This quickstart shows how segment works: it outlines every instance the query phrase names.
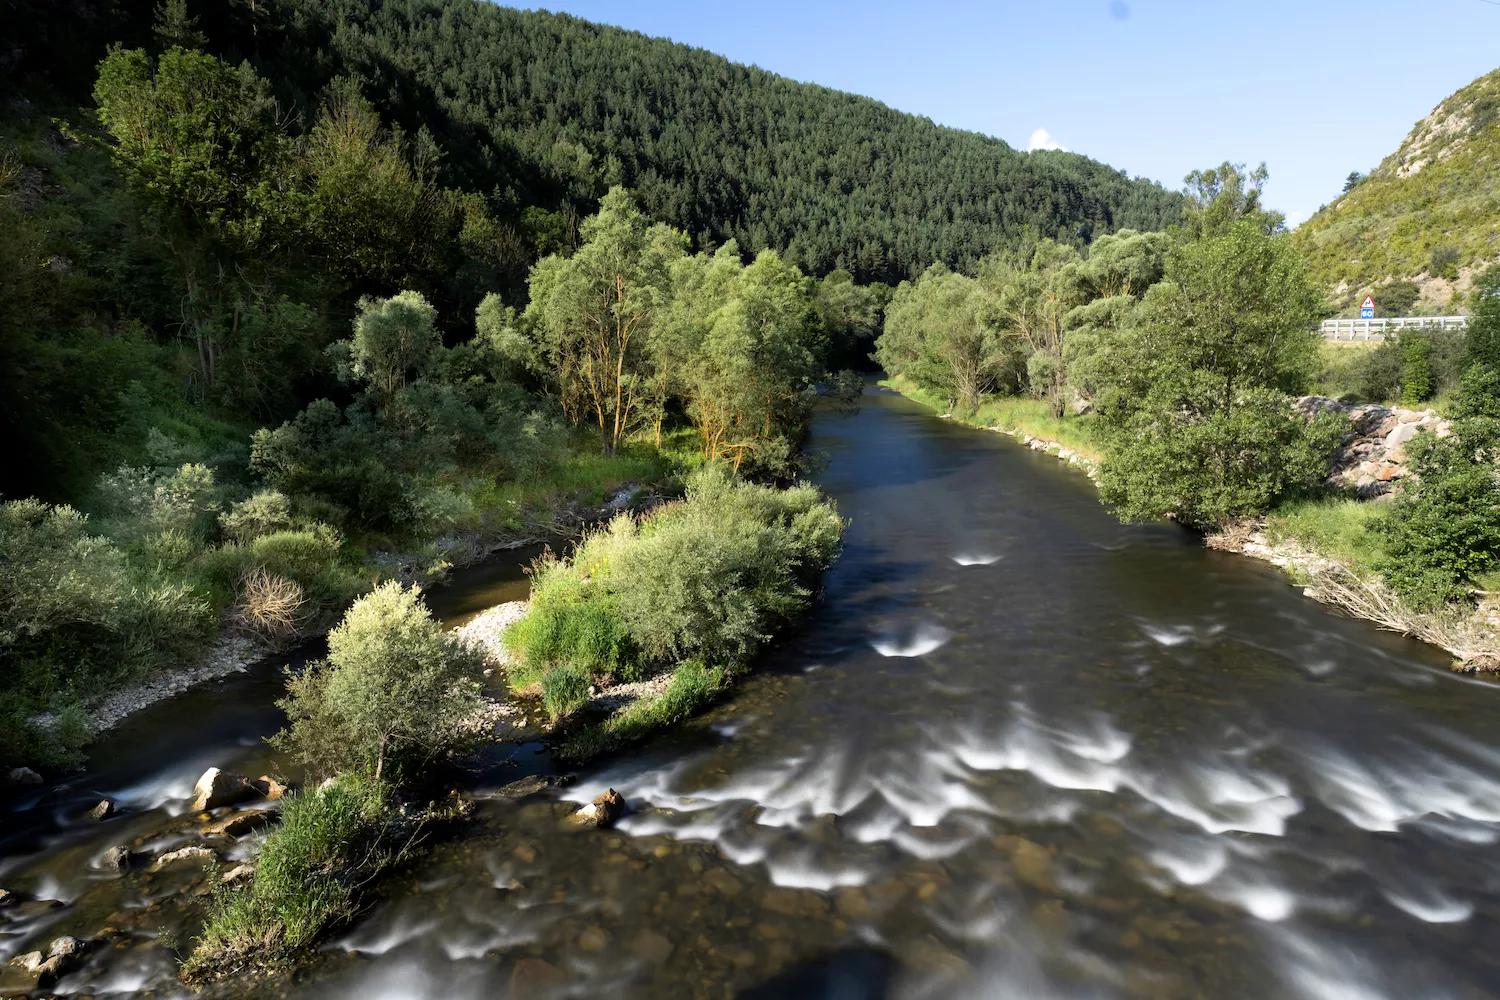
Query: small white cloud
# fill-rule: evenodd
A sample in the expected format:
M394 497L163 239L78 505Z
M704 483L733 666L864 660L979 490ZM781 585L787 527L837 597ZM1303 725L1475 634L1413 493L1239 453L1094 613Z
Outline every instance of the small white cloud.
M1066 147L1062 146L1045 128L1038 128L1031 134L1028 146L1028 152L1043 150L1052 150L1067 151Z
M1307 218L1306 213L1299 211L1289 211L1285 213L1286 217L1285 224L1289 229L1295 228Z

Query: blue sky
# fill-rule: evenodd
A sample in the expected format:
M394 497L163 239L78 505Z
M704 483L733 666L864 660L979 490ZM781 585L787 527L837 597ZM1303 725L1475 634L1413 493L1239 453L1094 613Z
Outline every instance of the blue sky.
M1295 223L1338 195L1348 172L1374 167L1432 107L1451 92L1500 65L1500 3L1471 0L1266 0L1254 5L1201 0L1035 0L1029 3L952 0L825 2L786 0L728 3L717 0L551 0L548 8L686 43L793 78L866 95L949 126L984 132L1024 150L1040 128L1065 147L1176 188L1189 169L1230 161L1269 164L1268 202Z

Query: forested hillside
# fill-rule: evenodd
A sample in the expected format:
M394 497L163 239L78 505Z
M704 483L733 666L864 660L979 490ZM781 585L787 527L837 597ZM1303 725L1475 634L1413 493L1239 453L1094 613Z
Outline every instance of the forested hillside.
M1467 291L1472 276L1500 256L1500 70L1482 77L1448 98L1413 128L1399 148L1367 175L1351 174L1345 193L1298 228L1293 239L1312 261L1316 276L1336 291L1342 305L1350 308L1365 290L1395 283L1395 296L1379 296L1384 308L1388 299L1398 315L1409 305L1430 310L1457 308L1455 294Z
M710 246L734 238L749 252L772 246L812 273L847 268L860 280L899 281L938 261L962 268L1029 227L1046 237L1162 227L1178 218L1180 197L1081 156L1061 152L1019 153L995 138L944 128L864 98L788 80L698 49L544 12L524 12L470 0L261 0L254 2L190 5L211 51L234 63L245 57L274 84L282 104L310 120L324 88L336 77L356 76L382 113L412 133L425 126L445 154L442 177L449 184L484 193L514 213L536 205L577 219L579 207L616 182L637 190L647 212ZM532 240L550 223L533 212Z

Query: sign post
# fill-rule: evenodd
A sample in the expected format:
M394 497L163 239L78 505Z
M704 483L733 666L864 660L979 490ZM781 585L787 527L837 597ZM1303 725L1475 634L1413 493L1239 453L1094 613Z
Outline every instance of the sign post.
M1360 319L1365 320L1370 320L1375 318L1375 301L1372 295L1367 295L1364 300L1360 308Z

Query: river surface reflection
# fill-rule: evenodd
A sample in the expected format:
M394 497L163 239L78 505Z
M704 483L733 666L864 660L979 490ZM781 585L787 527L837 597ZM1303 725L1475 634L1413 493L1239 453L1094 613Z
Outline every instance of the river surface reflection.
M1082 474L997 435L951 426L892 394L875 392L855 417L819 415L810 444L831 456L821 480L853 525L816 611L729 700L683 730L584 773L556 797L514 802L484 798L485 790L548 765L533 749L478 778L480 809L462 840L437 846L295 980L265 986L264 994L333 998L590 997L723 997L1306 998L1312 1000L1500 997L1500 690L1447 672L1442 654L1324 611L1267 565L1205 549L1174 527L1118 525ZM633 812L612 832L571 833L560 818L608 785L626 794Z

